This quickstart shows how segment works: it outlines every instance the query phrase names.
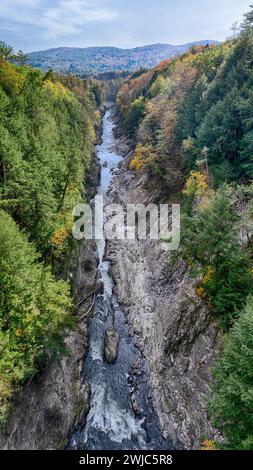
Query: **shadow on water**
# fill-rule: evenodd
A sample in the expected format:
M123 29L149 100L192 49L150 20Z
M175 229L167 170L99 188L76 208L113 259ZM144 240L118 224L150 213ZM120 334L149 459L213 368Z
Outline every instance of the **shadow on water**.
M148 375L147 366L143 357L136 344L136 338L129 335L128 329L123 312L113 292L113 281L109 274L109 262L104 260L105 248L105 242L97 241L100 262L99 267L99 274L105 290L96 298L93 317L90 322L90 336L89 351L86 358L84 368L84 380L90 384L91 390L91 396L90 409L83 428L81 427L74 432L69 441L68 449L89 450L119 450L172 449L171 444L164 439L159 427L158 418L152 407L151 398L148 387ZM108 109L103 119L103 142L98 148L98 153L101 165L101 183L97 193L105 196L112 181L112 171L116 168L122 157L114 153L112 149L114 144L113 125L110 115L110 109ZM104 358L104 340L106 332L110 327L117 331L119 338L118 356L115 364L108 364Z

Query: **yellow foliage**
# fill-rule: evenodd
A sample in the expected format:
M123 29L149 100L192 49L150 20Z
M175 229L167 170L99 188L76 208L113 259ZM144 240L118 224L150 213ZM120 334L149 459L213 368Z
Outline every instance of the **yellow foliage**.
M16 92L19 92L25 80L25 75L20 73L17 68L8 62L1 59L0 64L1 72L0 79L0 83L2 82L6 82L10 88Z
M16 337L21 338L23 335L23 333L22 329L18 328L19 329L16 329L15 333Z
M139 171L144 168L155 163L156 159L154 153L153 154L153 149L151 145L145 145L138 144L135 151L134 157L130 164L130 168Z
M208 190L208 186L207 179L206 175L201 173L197 171L192 171L186 183L183 193L184 194L188 196L200 196Z
M207 270L203 277L203 284L205 285L209 284L212 280L214 276L215 270L213 267L209 266L207 269Z
M202 445L201 450L206 451L212 451L217 450L216 447L215 442L213 440L205 439L202 443Z
M51 243L58 246L58 245L62 245L68 236L69 233L68 232L65 227L62 227L56 231L51 238Z
M59 99L65 99L72 100L73 97L72 96L70 92L62 83L58 82L53 82L50 80L46 80L44 83L45 88L56 98Z

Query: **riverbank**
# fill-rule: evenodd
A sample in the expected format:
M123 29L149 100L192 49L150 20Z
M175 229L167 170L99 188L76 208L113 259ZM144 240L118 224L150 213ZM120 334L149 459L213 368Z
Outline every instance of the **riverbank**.
M211 378L210 369L217 358L219 331L216 324L210 321L209 312L205 305L196 295L184 263L180 262L175 266L170 265L168 252L165 244L155 241L108 241L79 242L74 279L75 297L77 302L86 297L94 288L98 280L104 289L96 296L92 315L93 296L79 306L77 314L80 320L66 340L68 355L50 365L30 383L26 385L18 396L7 424L0 433L0 446L4 449L63 449L67 444L69 449L89 450L122 449L198 449L203 438L216 438L218 433L211 426L204 409L204 402ZM106 198L106 203L127 204L141 203L148 204L159 200L159 190L150 190L146 175L140 177L128 167L132 154L128 141L121 136L115 140L113 136L114 125L109 110L103 118L103 138L99 139L95 161L95 175L99 174L98 168L102 169L98 193ZM99 180L91 174L92 188L91 197L95 196L95 182Z
M80 301L88 296L96 288L98 257L96 242L92 241L79 241L74 258L66 261L72 276L72 288L75 302L78 306L75 312L77 320L76 326L68 333L65 339L66 354L59 359L48 361L44 368L22 387L13 399L12 408L6 422L0 426L0 448L6 450L51 450L64 449L67 444L70 432L83 422L89 409L90 395L90 388L85 382L83 376L83 362L88 346L88 326L92 310L93 296L89 297L79 305ZM87 176L88 201L94 196L100 181L100 165L95 150L89 174ZM102 124L96 129L97 137L96 145L101 144Z
M165 437L173 442L173 446L188 449L199 449L204 438L214 439L218 437L218 433L211 425L205 410L205 398L208 393L211 380L211 370L219 354L219 329L215 322L211 320L209 310L196 294L192 280L188 275L186 266L182 260L174 267L170 262L170 256L166 244L155 241L123 241L113 240L108 242L107 257L111 264L110 272L114 280L116 295L125 312L130 333L137 338L138 344L148 365L152 402ZM120 166L118 173L114 178L113 185L109 195L109 202L124 205L142 203L146 205L159 201L159 190L151 188L146 174L140 176L128 167L133 154L127 140L118 133L117 151L125 156Z
M138 346L137 338L130 334L125 315L114 292L114 284L110 274L110 264L106 258L107 246L108 242L104 240L98 240L97 245L99 257L98 277L103 286L103 291L97 296L94 307L94 311L90 324L90 331L89 350L85 360L84 371L85 380L89 384L91 391L90 409L87 418L71 437L68 448L72 449L99 450L116 449L120 450L171 449L171 444L162 436L158 423L158 418L151 405L146 363ZM115 151L114 126L110 108L104 117L103 144L97 149L101 165L101 181L98 191L98 195L103 197L106 205L108 201L108 189L114 186L114 176L118 171L118 165L122 158L120 152Z

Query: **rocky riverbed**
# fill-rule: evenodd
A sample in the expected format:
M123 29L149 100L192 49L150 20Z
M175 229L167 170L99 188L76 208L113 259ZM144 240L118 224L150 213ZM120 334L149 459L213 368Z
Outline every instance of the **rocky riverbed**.
M17 394L9 420L0 431L0 448L5 449L58 449L66 447L76 449L199 449L203 438L217 438L217 432L211 425L206 414L204 404L211 379L210 371L219 353L219 329L211 317L208 308L195 293L193 281L188 274L186 265L179 259L176 264L171 262L166 243L152 240L140 241L109 240L105 243L80 242L74 265L75 295L77 303L93 291L97 283L97 264L104 289L97 296L92 320L90 319L93 296L80 304L76 313L79 320L77 326L66 338L68 354L59 361L52 362ZM100 186L102 192L107 195L107 203L127 204L159 202L159 188L153 188L145 175L140 177L128 167L132 156L128 142L121 137L115 141L111 140L112 124L107 114L104 118L104 132L105 146L100 149L103 153L103 160L95 159L90 181L90 197L94 198L101 164L103 176ZM113 153L124 157L118 168L114 161Z
M137 338L139 347L147 361L149 372L150 392L154 408L158 415L163 434L175 444L180 440L181 446L187 449L199 449L204 438L218 438L217 431L211 426L206 413L204 403L211 379L210 371L217 358L219 350L219 329L213 320L207 307L196 294L192 280L188 274L186 265L180 260L175 264L170 262L171 253L167 249L167 245L159 241L129 241L110 240L107 246L107 258L111 263L110 271L115 283L115 293L124 310L128 323L130 332ZM129 169L129 163L132 155L127 142L121 137L117 142L117 152L125 156L117 175L115 175L109 198L109 202L124 205L141 203L148 204L159 200L159 193L151 188L146 176L139 177L136 173Z

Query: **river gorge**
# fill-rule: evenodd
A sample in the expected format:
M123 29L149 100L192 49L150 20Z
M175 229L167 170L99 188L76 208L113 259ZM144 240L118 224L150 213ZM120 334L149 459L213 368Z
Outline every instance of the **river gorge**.
M209 367L217 358L219 331L215 322L211 322L205 304L197 297L183 261L171 266L167 244L156 240L116 240L79 241L77 257L73 265L75 294L79 306L78 310L79 324L66 339L68 354L58 362L52 362L47 369L28 383L17 397L14 409L5 428L0 433L0 444L7 449L57 449L61 448L82 450L131 449L199 449L203 436L216 437L217 433L207 418L204 403L211 378ZM102 124L102 138L96 149L96 175L100 167L100 183L92 181L92 194L103 196L105 204L136 204L140 202L147 205L159 201L160 195L156 188L150 188L146 175L139 176L129 169L132 153L129 143L122 134L118 135L116 106L107 105ZM92 300L89 293L96 290Z
M69 448L87 449L91 450L100 449L171 449L171 444L164 439L160 430L158 418L152 407L151 398L149 390L147 364L136 344L136 337L130 336L123 311L114 292L114 282L109 272L110 264L105 258L106 250L106 242L98 239L97 246L99 257L98 280L102 282L103 293L97 295L94 307L94 311L89 328L90 337L89 342L89 351L85 360L84 377L91 387L91 397L90 408L84 428L74 433L70 441ZM107 195L109 188L113 189L113 174L122 157L116 154L110 107L106 112L103 121L103 130L102 143L98 148L98 157L101 168L101 180L97 195L103 196L106 204ZM108 342L115 341L114 354L109 358L106 348L106 337Z

